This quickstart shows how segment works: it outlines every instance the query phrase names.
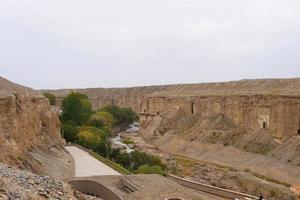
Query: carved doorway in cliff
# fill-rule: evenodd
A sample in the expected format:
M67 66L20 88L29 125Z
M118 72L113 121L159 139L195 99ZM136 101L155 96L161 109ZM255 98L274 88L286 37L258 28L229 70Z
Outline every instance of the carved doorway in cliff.
M267 128L267 126L266 121L265 123L264 121L262 125L264 126L261 128L265 129Z
M298 129L297 134L300 135L300 129Z
M191 105L191 114L194 114L194 102L192 102Z

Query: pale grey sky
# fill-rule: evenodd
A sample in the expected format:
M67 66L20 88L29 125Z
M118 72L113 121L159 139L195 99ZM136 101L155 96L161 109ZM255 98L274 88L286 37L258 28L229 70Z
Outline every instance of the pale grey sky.
M300 77L300 0L108 0L0 0L0 75L13 81L35 88L114 87L160 84L201 82L222 81L250 78Z

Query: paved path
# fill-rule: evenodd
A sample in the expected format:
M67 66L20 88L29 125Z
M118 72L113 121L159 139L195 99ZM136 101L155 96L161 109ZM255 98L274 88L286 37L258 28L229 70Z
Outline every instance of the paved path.
M75 163L75 177L83 177L100 175L121 175L121 174L103 163L91 156L85 151L75 146L65 146L66 150L73 156Z

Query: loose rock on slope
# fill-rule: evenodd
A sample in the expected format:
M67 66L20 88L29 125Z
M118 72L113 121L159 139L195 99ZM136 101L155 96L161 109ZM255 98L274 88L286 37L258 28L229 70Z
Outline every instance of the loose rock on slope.
M40 200L44 199L57 200L87 200L91 199L95 200L99 200L99 198L87 196L82 194L78 192L73 191L71 187L62 181L58 179L54 179L47 176L39 176L27 171L20 170L0 163L0 199L7 200Z

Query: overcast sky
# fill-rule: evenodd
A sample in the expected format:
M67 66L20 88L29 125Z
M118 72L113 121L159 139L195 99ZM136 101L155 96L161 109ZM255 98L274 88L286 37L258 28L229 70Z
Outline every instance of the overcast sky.
M15 82L38 89L49 88L118 87L159 84L223 81L250 78L300 77L300 0L294 0L0 0L0 75Z

